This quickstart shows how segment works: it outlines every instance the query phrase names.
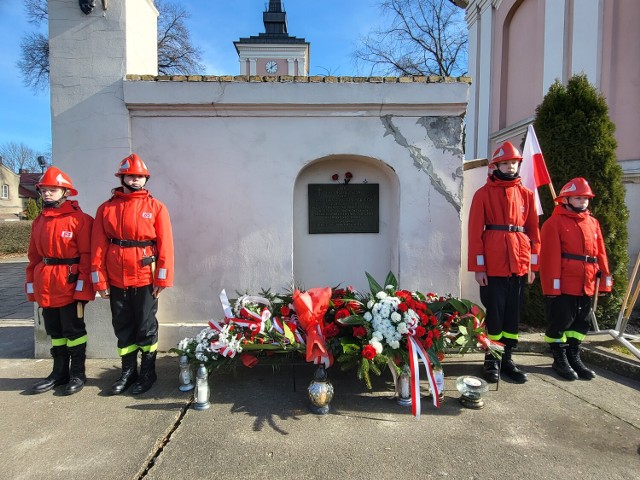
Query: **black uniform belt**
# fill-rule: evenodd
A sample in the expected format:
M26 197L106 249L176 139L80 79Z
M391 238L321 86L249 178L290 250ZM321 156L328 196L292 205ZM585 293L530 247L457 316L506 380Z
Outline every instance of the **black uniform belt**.
M140 241L130 240L114 239L110 239L110 244L115 244L121 247L127 248L128 247L144 247L151 246L156 244L156 240Z
M596 257L584 255L580 255L568 253L562 253L561 256L563 258L582 261L584 262L591 263L595 264L598 261Z
M518 232L523 233L525 232L525 228L521 226L511 225L485 225L485 230L495 230L513 232Z
M71 265L80 263L80 257L72 258L61 258L43 257L42 262L46 265Z

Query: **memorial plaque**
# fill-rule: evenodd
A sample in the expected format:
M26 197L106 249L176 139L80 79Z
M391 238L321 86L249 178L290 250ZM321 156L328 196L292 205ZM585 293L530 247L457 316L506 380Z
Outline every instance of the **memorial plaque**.
M308 198L309 234L346 233L379 233L379 184L308 184Z

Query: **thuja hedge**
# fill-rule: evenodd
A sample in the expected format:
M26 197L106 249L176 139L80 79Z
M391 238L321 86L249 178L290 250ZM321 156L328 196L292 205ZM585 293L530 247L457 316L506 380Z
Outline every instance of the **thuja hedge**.
M628 252L627 245L629 211L625 204L625 191L622 181L622 170L617 161L616 152L615 126L609 117L606 98L589 83L586 75L576 75L570 79L566 86L557 81L550 88L542 103L537 108L534 126L556 193L571 179L577 177L586 178L596 196L588 207L601 224L610 266L614 279L613 294L600 299L597 314L600 327L615 325L627 285ZM540 285L537 280L528 290L523 322L533 326L545 326L543 302ZM548 188L540 187L540 193L544 214L540 219L541 225L553 213L554 203Z
M22 254L26 255L29 243L31 226L32 222L30 221L16 221L12 222L0 222L0 255L18 254Z

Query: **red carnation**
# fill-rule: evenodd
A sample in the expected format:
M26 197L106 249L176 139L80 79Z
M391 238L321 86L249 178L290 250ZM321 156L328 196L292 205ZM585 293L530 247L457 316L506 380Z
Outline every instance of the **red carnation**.
M406 303L403 302L399 304L397 308L399 311L403 313L407 311L409 307L408 306Z
M350 316L350 314L349 310L345 308L342 308L338 310L335 315L335 319L338 320L342 318L345 318Z
M333 174L332 176L332 180L337 181L339 179L339 175L337 174Z
M426 329L422 326L418 326L416 329L415 334L418 337L423 337L426 333Z
M334 323L329 323L325 326L324 330L324 334L326 338L332 338L339 334L339 327Z
M345 174L345 178L350 179L353 177L352 173L350 172L346 172Z
M361 338L366 336L367 335L367 331L365 327L363 326L357 326L353 327L353 335L357 338Z
M433 330L433 338L435 339L439 339L441 335L440 331L438 330Z
M376 352L375 348L371 345L366 345L363 349L361 355L366 359L371 360L376 357Z
M280 310L282 315L285 316L289 316L290 314L290 308L287 306L282 306Z
M424 345L426 349L430 349L432 347L433 343L432 339L430 338L426 338L424 341Z

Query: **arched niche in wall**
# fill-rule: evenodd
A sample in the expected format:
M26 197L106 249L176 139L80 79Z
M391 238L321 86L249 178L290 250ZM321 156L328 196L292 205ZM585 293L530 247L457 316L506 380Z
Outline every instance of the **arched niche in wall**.
M331 155L310 162L298 175L294 190L293 223L293 265L295 286L302 288L321 286L351 285L365 292L368 288L365 270L382 282L389 271L398 272L399 259L398 250L398 236L400 216L399 206L400 202L399 182L394 170L382 161L368 157L349 155ZM353 175L348 187L361 185L378 186L379 229L377 233L310 233L309 184L327 187L343 184L347 171ZM338 181L331 179L335 175L339 176ZM318 202L315 196L310 202ZM349 230L349 220L346 229ZM324 190L331 191L331 187Z

